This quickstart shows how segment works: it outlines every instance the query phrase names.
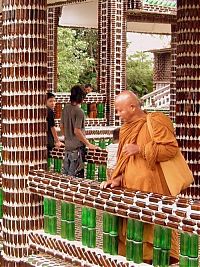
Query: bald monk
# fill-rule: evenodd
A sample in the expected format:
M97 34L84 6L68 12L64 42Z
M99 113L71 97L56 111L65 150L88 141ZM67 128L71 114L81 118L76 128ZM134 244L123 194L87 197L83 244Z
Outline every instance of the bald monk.
M141 109L139 101L135 94L129 91L124 91L116 97L115 106L117 113L123 121L124 123L120 131L118 154L118 159L117 164L110 180L102 183L101 188L120 186L130 189L156 193L170 196L171 193L165 179L161 168L158 162L166 161L175 156L178 150L178 145L174 135L173 125L168 117L163 114L158 112L149 114L150 119L156 141L152 141L147 124L147 114ZM144 229L143 258L146 263L152 263L153 245L153 234L154 226L150 224L145 224ZM126 220L122 219L120 222L119 235L119 255L125 255L126 233ZM171 263L178 262L179 255L178 240L177 232L173 231L172 238L171 259L170 257Z

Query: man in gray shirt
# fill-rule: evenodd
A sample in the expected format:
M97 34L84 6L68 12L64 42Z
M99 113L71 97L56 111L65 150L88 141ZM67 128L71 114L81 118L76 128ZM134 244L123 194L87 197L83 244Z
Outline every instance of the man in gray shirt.
M97 149L98 147L90 143L85 136L85 116L83 111L80 106L83 101L85 97L85 91L79 86L77 85L71 88L70 103L66 104L62 112L61 121L61 130L64 135L65 139L65 155L63 167L63 174L79 177L83 178L84 176L83 151L86 145L89 149Z

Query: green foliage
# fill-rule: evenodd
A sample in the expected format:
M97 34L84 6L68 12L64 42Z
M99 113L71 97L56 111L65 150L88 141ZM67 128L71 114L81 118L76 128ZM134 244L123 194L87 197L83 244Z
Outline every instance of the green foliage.
M96 47L96 38L94 43L94 33L87 31L74 30L65 28L59 28L58 31L58 91L69 91L73 85L78 84L82 84L89 83L96 84L96 64L94 55ZM89 37L87 36L91 36L90 42L88 41Z
M69 91L73 85L78 84L82 84L91 83L94 88L96 88L96 77L97 72L96 68L97 64L97 42L98 36L96 30L88 29L77 29L59 28L58 31L58 91ZM136 92L140 96L151 91L153 86L152 83L153 69L152 62L146 53L138 52L133 55L128 57L127 62L127 89Z
M127 62L127 89L133 91L139 95L140 97L147 93L151 92L153 88L153 62L146 53L142 52L136 52L135 54L128 57Z

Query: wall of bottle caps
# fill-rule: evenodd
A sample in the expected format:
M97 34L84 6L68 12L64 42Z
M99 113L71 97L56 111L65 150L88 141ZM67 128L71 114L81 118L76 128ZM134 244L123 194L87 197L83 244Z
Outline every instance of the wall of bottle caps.
M170 117L175 123L176 115L176 68L177 50L177 41L176 28L176 24L171 24L171 69L170 86Z
M200 38L199 29L200 16L196 0L185 0L183 1L178 1L177 26L177 57L176 102L176 134L184 155L187 160L194 175L195 181L193 185L184 194L188 196L199 199L200 175L200 149L199 143L200 129L200 89L199 91L200 83L200 49L199 42Z
M48 8L47 13L47 44L48 48L47 59L48 68L47 73L47 90L51 92L51 91L56 92L57 90L58 71L57 64L57 48L58 36L57 32L59 17L61 8L59 7L55 7L53 8Z
M114 103L116 95L126 88L126 20L127 2L123 0L123 1L114 0L108 1L104 0L100 0L98 4L98 34L99 38L98 42L99 46L98 73L98 87L101 93L106 94L107 98L106 100L107 102L106 108L107 120L110 126L115 125L120 125L119 119L115 113Z
M22 1L15 0L11 1L5 0L3 4L2 18L3 24L2 53L2 143L3 147L2 152L3 157L2 174L3 181L2 182L4 195L3 206L4 213L3 220L3 249L2 256L8 261L2 266L20 266L21 259L29 255L31 251L29 246L28 235L31 231L41 228L43 224L42 205L42 200L38 195L30 194L28 188L27 181L29 171L32 165L37 169L46 169L46 108L45 104L47 87L47 82L46 53L47 49L46 10L46 0L40 0Z
M171 51L168 50L170 49L166 49L166 53L164 50L159 52L159 50L156 52L154 52L154 72L153 79L154 83L158 82L163 83L161 82L166 82L170 83L171 73Z
M200 229L199 228L199 203L190 199L186 199L166 196L150 193L146 193L120 189L111 189L101 190L99 182L63 176L58 174L41 171L34 171L30 173L29 182L31 192L37 193L46 196L44 204L45 220L45 225L44 234L40 231L31 233L30 238L32 247L47 251L55 255L59 255L62 250L62 257L68 259L72 256L81 260L102 266L109 266L113 261L122 264L118 266L134 266L134 263L143 263L143 251L142 247L143 237L144 223L155 223L153 249L153 266L169 266L169 257L171 246L171 239L172 229L180 231L180 267L190 266L199 267L199 254L198 250ZM115 256L118 256L118 229L119 217L124 217L128 219L127 228L127 241L126 260ZM103 239L102 251L96 249L96 243L97 211L99 210L103 211L102 239ZM75 232L76 222L75 213L76 205L84 205L82 212L82 236L80 241L76 239ZM56 206L56 200L62 200L61 211L61 231L58 237L57 227L58 219L55 214ZM50 225L49 221L54 220Z

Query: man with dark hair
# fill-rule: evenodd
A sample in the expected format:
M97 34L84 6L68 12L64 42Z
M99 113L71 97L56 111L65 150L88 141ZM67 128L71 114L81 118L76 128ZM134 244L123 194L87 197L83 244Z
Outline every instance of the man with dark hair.
M90 84L85 84L84 89L85 93L87 94L92 92L93 90L92 85Z
M55 107L55 96L53 93L49 92L48 94L47 92L47 100L46 104L47 108L47 117L48 127L47 138L47 142L48 156L49 154L53 147L59 147L63 145L63 146L65 145L61 142L59 140L55 126L54 115L54 111L53 111Z
M85 97L85 91L79 86L77 85L71 88L70 103L66 104L62 112L61 121L61 129L64 135L65 139L65 156L63 168L63 173L67 175L75 176L83 178L84 176L83 153L85 145L90 149L97 149L97 147L88 141L85 136L85 116L83 111L80 106L83 101Z

